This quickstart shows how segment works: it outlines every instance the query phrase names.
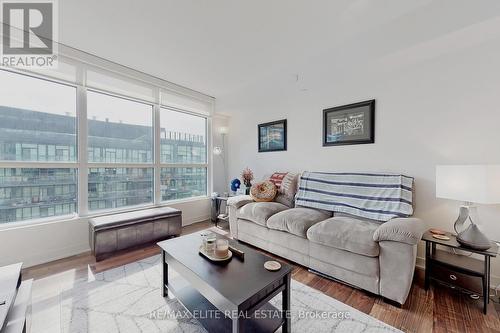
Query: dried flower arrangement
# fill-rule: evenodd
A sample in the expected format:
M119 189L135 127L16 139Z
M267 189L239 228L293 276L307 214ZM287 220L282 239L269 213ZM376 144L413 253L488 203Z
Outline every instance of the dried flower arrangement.
M244 183L246 187L251 187L251 182L254 178L254 176L252 170L247 167L243 170L241 175L242 177L243 183Z

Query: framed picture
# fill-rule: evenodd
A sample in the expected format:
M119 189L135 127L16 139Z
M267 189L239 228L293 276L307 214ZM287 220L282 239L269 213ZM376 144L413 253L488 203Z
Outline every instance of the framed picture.
M258 125L258 152L287 151L287 119L271 122Z
M323 110L323 146L348 145L374 143L375 133L375 100L371 100L332 108Z

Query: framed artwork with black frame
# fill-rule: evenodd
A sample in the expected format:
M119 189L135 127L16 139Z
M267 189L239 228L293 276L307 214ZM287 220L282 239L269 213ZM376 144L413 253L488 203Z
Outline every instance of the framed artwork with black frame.
M362 102L335 107L323 110L323 146L349 145L374 143L375 135L375 99Z
M261 124L258 125L258 152L287 151L287 119L282 119L284 120L280 120Z

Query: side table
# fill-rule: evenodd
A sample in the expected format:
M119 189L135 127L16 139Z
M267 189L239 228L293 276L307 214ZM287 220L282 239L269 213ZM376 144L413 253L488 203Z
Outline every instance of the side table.
M221 212L221 207L224 206L224 210L227 205L227 199L233 195L228 195L230 196L216 196L211 198L211 221L216 225L214 226L219 227L219 216Z
M465 247L458 243L454 234L446 233L450 240L442 240L434 238L430 231L426 231L421 238L425 241L426 252L425 256L426 260L425 265L425 289L428 290L431 280L434 280L467 293L479 295L483 298L483 313L487 314L487 305L489 301L490 277L490 261L491 257L496 257L498 250L498 245L492 242L491 248L485 251L476 250ZM470 252L482 257L482 260L467 256L454 254L439 248L437 246Z

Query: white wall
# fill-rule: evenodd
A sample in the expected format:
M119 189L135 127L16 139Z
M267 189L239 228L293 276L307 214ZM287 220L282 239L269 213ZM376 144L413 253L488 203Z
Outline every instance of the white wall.
M470 34L468 40L459 38L436 40L429 44L421 45L355 66L342 69L342 64L323 62L312 64L304 75L305 83L295 85L275 78L275 88L239 97L233 101L226 101L226 108L232 111L230 123L230 177L238 176L242 168L249 166L259 177L274 170L347 171L390 171L414 176L416 181L416 216L422 218L427 225L451 231L460 203L435 198L435 166L439 164L483 163L500 164L500 105L499 101L500 81L500 45L497 39L483 41L478 34L476 42L470 43L476 36ZM376 144L330 147L322 147L322 109L365 100L376 98ZM257 124L282 118L288 118L288 152L257 153ZM500 206L481 206L479 211L482 219L480 226L492 239L500 240ZM494 275L500 276L500 259L492 263ZM418 256L424 256L421 247Z
M52 222L35 225L20 226L0 231L0 266L18 262L23 262L25 267L31 266L63 258L85 252L90 250L89 245L89 233L87 220L75 218L71 220ZM187 225L193 223L207 220L209 216L210 203L209 199L198 200L172 204L168 206L182 210L183 216L183 225Z

